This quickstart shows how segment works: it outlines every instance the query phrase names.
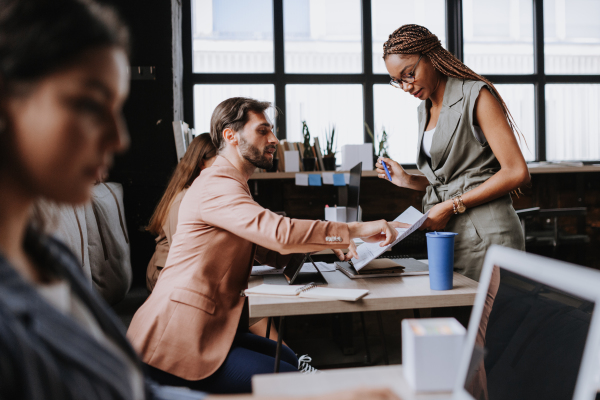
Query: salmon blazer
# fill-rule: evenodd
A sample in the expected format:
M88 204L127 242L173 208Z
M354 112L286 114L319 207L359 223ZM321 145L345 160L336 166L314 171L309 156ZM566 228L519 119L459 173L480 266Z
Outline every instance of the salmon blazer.
M244 305L240 292L246 288L254 257L273 266L279 266L290 258L279 255L322 250L329 248L347 248L350 240L347 224L334 222L292 219L278 215L262 207L252 199L246 179L226 158L218 156L213 166L203 171L190 187L181 204L177 228L166 264L151 295L134 316L127 335L145 363L186 380L200 380L210 376L220 367L228 353L236 333Z

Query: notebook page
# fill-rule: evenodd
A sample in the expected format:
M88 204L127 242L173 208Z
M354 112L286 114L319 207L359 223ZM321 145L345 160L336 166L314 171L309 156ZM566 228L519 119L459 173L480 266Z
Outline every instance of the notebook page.
M276 285L262 284L257 286L250 289L247 289L243 292L247 295L259 295L282 296L296 296L301 288L303 288L303 285Z
M355 301L367 295L369 291L365 289L350 289L334 288L316 287L300 293L300 297L308 298L325 299L330 299L350 301Z
M423 214L411 206L395 219L394 221L410 224L412 225L408 228L396 228L398 235L395 241L386 247L380 247L378 243L365 243L357 247L358 259L352 258L353 267L358 271L370 262L398 243L419 228L424 222L427 219L428 213Z

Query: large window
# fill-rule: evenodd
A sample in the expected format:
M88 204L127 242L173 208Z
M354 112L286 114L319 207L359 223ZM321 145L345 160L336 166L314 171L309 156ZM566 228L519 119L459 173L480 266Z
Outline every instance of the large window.
M600 25L600 0L551 0L184 0L184 64L185 119L200 132L208 131L211 113L216 105L225 98L241 95L271 101L279 108L276 124L278 138L301 141L301 121L307 121L313 137L322 137L325 131L335 125L338 136L337 146L372 140L364 128L367 124L379 138L384 128L388 135L390 156L406 165L414 164L417 156L417 108L419 101L390 86L382 55L382 44L395 29L404 24L413 23L426 26L441 39L442 45L475 71L487 77L496 84L519 128L521 149L527 161L600 160Z

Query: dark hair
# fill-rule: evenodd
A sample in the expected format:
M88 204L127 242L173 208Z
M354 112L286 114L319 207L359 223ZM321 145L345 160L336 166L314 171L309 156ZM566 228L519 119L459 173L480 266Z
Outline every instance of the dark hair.
M186 152L177 166L172 176L165 192L161 200L157 206L150 220L147 230L155 235L159 235L161 230L167 219L172 204L176 196L185 188L189 187L193 182L201 173L201 162L216 156L216 150L213 144L209 133L202 133L193 139Z
M129 53L129 34L127 28L113 9L90 0L0 0L0 95L13 83L34 81L60 69L71 62L85 51L93 48L105 46L117 46Z
M491 92L499 102L508 123L516 137L520 136L524 139L518 128L516 123L503 99L491 81L473 71L448 51L442 47L441 42L436 35L432 33L425 27L413 24L406 24L395 30L389 37L383 46L383 57L384 61L390 54L422 54L429 58L434 68L444 75L460 79L482 81L487 84Z
M271 102L259 101L254 99L241 97L234 97L223 101L214 109L211 119L211 123L210 134L213 142L218 152L225 147L225 142L223 139L223 130L229 128L236 132L242 130L249 118L248 113L250 111L257 113L262 113L271 106Z

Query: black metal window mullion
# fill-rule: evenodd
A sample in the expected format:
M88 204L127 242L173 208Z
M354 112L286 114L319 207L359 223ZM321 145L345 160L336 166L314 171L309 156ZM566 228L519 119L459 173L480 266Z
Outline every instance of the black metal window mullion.
M448 51L457 57L459 60L464 61L463 40L462 0L446 0L446 25L447 47Z
M372 57L373 52L372 43L372 28L371 5L371 0L362 0L362 41L363 63L363 107L364 121L370 128L375 133L374 118L373 68ZM366 128L363 128L364 143L370 143L374 141L367 132Z
M545 127L546 123L545 118L545 85L546 81L544 59L544 35L543 12L543 0L533 0L534 52L535 90L535 128L536 148L535 146L536 161L546 161L546 131Z
M277 138L282 139L287 138L286 126L286 97L285 64L284 16L283 7L283 0L273 0L273 25L274 63L274 75L275 79L274 83L275 91L275 105L279 111L277 119Z
M184 98L183 104L184 120L192 127L194 127L194 101L193 62L193 40L192 17L192 9L191 0L182 0L182 38L183 74L183 94Z

